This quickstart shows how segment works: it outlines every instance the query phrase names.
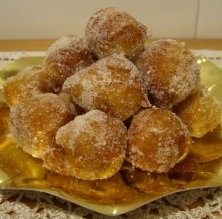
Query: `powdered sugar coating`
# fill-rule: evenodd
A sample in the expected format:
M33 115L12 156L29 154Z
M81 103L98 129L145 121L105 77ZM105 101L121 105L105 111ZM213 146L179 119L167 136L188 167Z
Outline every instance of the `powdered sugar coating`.
M51 45L48 50L44 61L44 65L48 71L49 75L56 86L61 86L65 79L70 76L74 74L76 72L92 64L94 61L92 54L89 51L86 46L85 40L74 35L69 35L60 38Z
M174 105L183 100L198 89L200 81L200 67L197 63L195 58L190 51L186 48L184 44L170 39L164 39L153 42L149 45L145 51L141 54L135 64L142 73L148 89L153 98L156 105L170 108Z
M121 120L113 118L105 113L98 110L92 110L85 114L75 117L75 119L59 129L56 136L56 141L60 146L64 147L67 152L67 149L73 158L68 157L68 163L71 163L72 169L70 175L81 179L88 180L103 179L108 178L118 172L125 158L125 154L127 145L127 139L126 128Z
M190 132L192 137L199 138L203 137L208 132L212 131L220 124L221 120L221 116L222 112L221 105L214 96L211 95L209 91L205 87L201 87L200 90L183 101L176 106L175 111L176 113L187 126Z
M189 146L192 142L188 131L186 127L177 116L167 109L151 108L143 111L136 115L133 119L130 127L128 131L129 145L128 149L129 157L130 162L135 166L143 170L151 172L155 172L159 173L166 172L185 157L189 151Z
M86 39L89 49L99 58L103 58L114 53L124 53L127 58L131 59L135 59L140 53L144 48L144 44L147 37L146 34L146 27L136 20L130 15L118 8L113 7L109 7L98 11L90 18L85 31Z
M137 69L134 64L121 55L114 54L114 55L108 57L100 60L83 70L79 72L67 79L64 83L63 87L63 91L68 92L72 97L74 102L78 103L83 108L88 111L94 109L98 109L108 113L113 116L124 120L139 110L141 106L147 107L149 103L146 95L143 83L141 77L140 73Z
M69 108L67 104L55 94L46 93L37 95L23 101L22 101L13 108L11 108L10 117L10 127L12 136L17 140L23 150L28 153L35 157L39 158L43 158L45 153L52 148L56 147L55 140L55 135L58 129L63 125L70 121L73 117L72 113Z
M44 92L48 92L52 91L51 81L46 77L46 73L45 72L42 68L41 66L29 66L24 69L13 76L7 79L3 86L3 90L2 90L5 100L9 106L14 106L19 103L22 99L26 99L31 97L34 95L40 94Z

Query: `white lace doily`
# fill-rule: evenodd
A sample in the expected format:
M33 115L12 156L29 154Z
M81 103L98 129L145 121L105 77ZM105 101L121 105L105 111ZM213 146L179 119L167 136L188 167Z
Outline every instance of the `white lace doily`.
M33 219L42 219L46 218L61 219L108 219L158 219L199 219L222 218L222 187L217 188L199 189L182 192L165 197L123 215L115 217L108 217L94 212L58 198L44 193L29 191L13 190L0 190L0 219L12 219L10 218L22 219L26 218ZM25 56L39 56L44 55L44 52L0 52L0 68L2 67L10 61ZM206 57L222 68L222 51L197 50L193 51L196 55L200 55Z
M5 190L0 192L0 218L4 219L13 218L20 219L28 218L30 219L35 218L42 219L46 218L61 219L80 219L84 218L89 219L124 219L128 218L133 219L174 219L188 219L222 218L222 188L211 188L209 189L199 189L171 195L158 200L144 206L121 216L113 217L105 216L91 211L50 195L37 192L19 191L21 190L15 191Z

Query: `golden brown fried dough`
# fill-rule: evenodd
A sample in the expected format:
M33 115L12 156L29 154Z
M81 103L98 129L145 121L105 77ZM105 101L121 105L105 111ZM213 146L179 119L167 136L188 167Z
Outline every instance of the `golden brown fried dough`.
M126 128L121 120L112 117L98 110L93 110L85 114L75 117L75 119L59 129L56 136L56 143L64 149L58 149L60 153L57 153L57 149L45 156L44 161L45 167L60 174L65 175L73 176L79 179L88 180L105 179L110 177L119 171L125 158L127 143L127 132Z
M76 72L90 65L94 62L92 55L86 47L84 39L78 37L74 35L69 35L60 38L49 47L44 61L44 65L48 74L52 81L54 85L55 89L59 89L62 85L66 78L72 75Z
M190 132L192 137L200 138L206 134L207 133L214 130L220 123L222 114L221 106L219 102L208 92L206 88L201 88L199 91L192 95L182 102L176 106L176 113L187 126Z
M167 109L152 108L142 111L134 117L128 131L128 136L129 140L128 151L129 160L134 166L146 171L158 173L164 173L169 171L175 164L179 162L186 157L189 151L189 147L192 141L189 135L189 133L186 127L176 115Z
M42 66L30 66L32 67L27 67L23 70L15 75L11 77L4 83L3 90L2 90L5 100L9 106L14 106L20 102L20 100L29 98L33 96L33 95L40 94L44 92L48 92L52 91L51 83L49 79L50 78L47 78L44 71L41 67Z
M185 45L174 40L159 40L150 44L145 51L141 54L135 64L142 73L147 86L147 88L154 101L154 104L158 106L170 108L184 99L197 90L200 82L199 74L200 72L200 67L197 63L196 59L192 54L185 46Z
M73 113L65 102L56 95L47 93L37 95L23 101L22 101L13 108L11 108L10 119L11 135L16 139L23 150L28 153L37 158L43 158L45 153L56 147L55 139L55 135L57 131L60 127L64 125L72 119L73 119Z
M142 106L147 107L149 103L146 94L143 83L141 78L140 73L137 69L134 64L124 57L120 55L113 55L106 58L100 60L88 67L70 77L64 82L63 87L63 91L69 93L74 101L87 111L94 109L98 109L107 113L122 120L125 120L139 110Z
M135 20L132 16L120 9L113 7L109 7L98 11L90 18L85 31L86 39L89 49L99 58L103 58L108 56L114 53L122 53L128 58L132 60L136 58L140 54L144 48L144 44L147 37L146 34L146 27L139 22Z

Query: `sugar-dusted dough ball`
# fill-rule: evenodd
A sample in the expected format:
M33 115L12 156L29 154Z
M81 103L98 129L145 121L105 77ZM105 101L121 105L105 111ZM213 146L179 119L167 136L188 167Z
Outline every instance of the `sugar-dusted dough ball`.
M144 44L147 37L146 34L146 27L136 20L130 15L124 11L118 8L113 7L109 7L100 10L95 13L89 20L85 31L86 39L89 49L99 58L103 58L110 55L114 53L124 53L126 57L132 60L136 58L141 52L144 48Z
M26 67L26 68L15 75L7 79L3 86L3 88L2 92L4 96L5 100L9 106L14 106L19 103L22 99L26 99L31 97L34 95L52 91L51 83L49 79L50 78L47 78L44 71L41 66L33 66L29 67Z
M59 89L67 77L71 76L76 72L90 65L94 62L92 55L86 47L85 40L74 35L69 35L60 38L51 45L48 50L44 61L44 65L55 87L55 89Z
M73 113L70 109L67 103L62 100L55 94L46 93L34 96L21 102L11 109L10 118L10 122L11 134L19 144L24 151L30 154L34 157L39 158L43 158L46 152L50 151L52 148L56 147L55 138L56 133L59 128L64 125L68 122L73 119Z
M200 67L197 63L195 58L190 51L186 48L184 44L173 40L165 39L167 40L159 40L152 43L147 47L145 51L141 54L136 62L136 65L143 74L143 76L150 94L152 96L154 104L158 106L165 107L169 108L183 100L191 94L195 92L198 88L200 80L199 76L200 72Z
M142 106L146 107L148 105L148 101L142 80L139 72L133 63L128 60L124 57L116 54L100 60L88 67L70 77L64 82L62 90L70 94L74 101L87 111L94 109L98 109L107 113L122 120L125 120L139 110Z
M60 172L56 167L62 164L58 164L50 163L50 153L47 161L47 157L46 155L45 165L47 168L62 174L73 176L80 179L87 180L105 179L110 177L119 171L125 158L127 143L127 130L122 121L116 118L114 118L103 112L98 110L92 110L85 114L75 117L75 119L59 129L56 136L56 140L57 144L64 148L67 154L63 160L65 163L65 171Z
M189 97L176 106L176 110L175 108L176 113L187 126L190 132L192 137L200 138L207 133L214 130L220 123L221 121L222 111L222 107L220 103L207 91L207 89L202 87L199 91Z
M129 146L128 147L128 154L130 162L135 166L145 171L159 173L168 172L175 164L179 162L186 157L189 151L189 146L192 141L189 135L189 133L185 125L181 121L174 113L167 109L155 108L151 108L142 111L135 116L134 117L128 131Z

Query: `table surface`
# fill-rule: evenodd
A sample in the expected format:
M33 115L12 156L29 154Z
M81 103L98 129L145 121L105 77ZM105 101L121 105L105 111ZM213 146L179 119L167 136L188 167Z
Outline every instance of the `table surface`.
M0 40L0 51L44 51L56 40L54 39L37 39L39 40L33 39L25 39L23 40ZM179 39L177 40L185 42L188 48L193 49L207 49L218 50L222 50L222 39ZM155 39L150 39L153 40Z

